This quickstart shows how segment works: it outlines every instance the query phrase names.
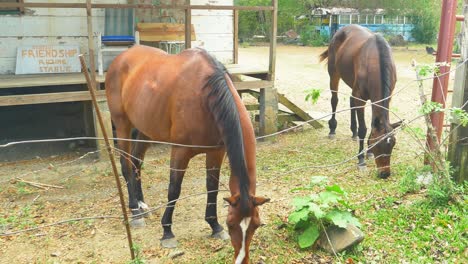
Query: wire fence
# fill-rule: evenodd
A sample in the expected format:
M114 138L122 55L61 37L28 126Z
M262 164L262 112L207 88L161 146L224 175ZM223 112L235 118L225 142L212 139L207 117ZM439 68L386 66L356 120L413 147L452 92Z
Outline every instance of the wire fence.
M395 90L391 96L363 106L344 109L332 113L328 113L314 119L268 135L256 137L260 140L285 134L298 129L316 120L324 120L332 115L349 111L353 109L364 108L375 106L383 108L393 114L399 121L403 121L404 125L378 138L376 142L366 148L360 153L352 154L341 160L336 160L327 164L320 162L313 163L305 162L303 166L288 167L283 170L277 169L257 169L258 176L257 185L258 189L284 185L286 175L292 178L303 177L301 173L312 169L319 170L332 178L348 174L356 170L356 162L358 156L373 148L389 136L398 134L402 132L412 139L417 148L396 156L392 162L391 167L415 163L426 151L424 142L411 130L411 126L423 118L423 114L417 115L409 120L405 120L393 111L378 104L385 100L390 99L410 87L412 81ZM169 156L165 156L145 159L143 165L143 176L147 176L146 170L155 175L163 175L158 179L152 178L153 181L167 181L167 171L188 171L193 177L184 180L182 189L198 190L193 193L185 195L175 200L167 202L159 202L140 215L131 216L131 218L143 216L164 209L174 202L204 196L212 192L229 193L228 177L221 174L219 181L220 189L211 191L198 191L203 187L203 181L207 171L215 170L219 168L205 168L204 164L198 160L185 170L173 168L169 165ZM50 162L42 168L18 173L0 180L0 185L5 186L9 183L23 182L39 189L39 195L32 199L32 203L36 202L41 195L41 191L62 187L57 184L38 182L38 178L47 181L47 177L50 172L55 172L65 180L80 176L91 174L85 171L93 170L94 165L100 162L94 157L101 151L93 150L73 159L56 163ZM123 221L123 216L116 214L106 214L104 215L90 215L58 220L43 219L42 224L31 224L31 227L23 227L2 223L0 227L0 238L38 231L52 227L81 221L102 220ZM24 144L74 141L79 140L102 140L102 138L94 137L73 137L69 138L29 140L12 142L0 145L0 149L9 148ZM179 144L160 141L113 138L109 140L140 142L155 144L171 147L209 148L218 148L223 146L210 146ZM117 148L113 148L114 153L118 156L122 156L143 162L144 161ZM289 205L290 200L286 194L284 198L272 199L271 204ZM327 145L339 142L350 141L349 138L331 141L325 137L320 139L322 144ZM109 200L117 200L115 190L110 185L106 190L110 196ZM457 142L447 142L451 132L448 132L440 142L448 144L457 144ZM110 166L103 166L100 171L92 171L101 175L106 173ZM451 70L449 74L468 62L468 58ZM159 186L158 192L159 196L166 192L166 187ZM220 173L226 171L228 164L224 160ZM367 166L372 170L376 165L370 161ZM291 188L281 187L280 192L288 192ZM340 92L338 93L360 100L348 93ZM191 207L204 208L200 203ZM227 215L220 215L218 219L223 219ZM3 206L4 211L8 210L8 206ZM132 163L133 168L137 169L136 165ZM425 80L441 77L436 76ZM85 166L78 166L82 162ZM260 147L259 151L260 155L262 151ZM464 107L468 102L463 103Z

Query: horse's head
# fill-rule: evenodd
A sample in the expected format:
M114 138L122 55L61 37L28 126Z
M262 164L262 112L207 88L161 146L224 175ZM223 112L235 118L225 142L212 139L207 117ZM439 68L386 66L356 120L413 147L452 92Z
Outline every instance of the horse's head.
M390 160L392 151L396 143L396 139L394 135L393 130L401 125L402 121L392 124L384 124L381 120L377 119L373 122L371 134L369 138L368 146L374 146L370 149L374 155L378 171L378 177L384 179L390 176L391 172L390 167Z
M242 213L240 199L240 195L236 194L228 198L223 199L229 203L229 206L227 220L227 224L232 244L235 250L234 261L235 264L244 264L249 263L249 247L255 231L259 227L261 223L259 215L259 206L269 201L270 199L262 197L250 196L247 213Z

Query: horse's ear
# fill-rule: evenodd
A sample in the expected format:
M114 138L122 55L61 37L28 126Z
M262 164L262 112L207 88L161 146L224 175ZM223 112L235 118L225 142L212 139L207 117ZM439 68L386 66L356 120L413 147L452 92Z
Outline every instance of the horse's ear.
M226 197L222 199L228 203L228 204L232 206L236 206L239 200L240 200L240 196L241 195L237 194L230 197Z
M400 121L399 121L395 123L391 124L391 127L394 129L398 128L403 122L403 120L402 120Z
M260 197L262 196L256 196L258 197L253 197L252 201L253 201L254 206L259 206L264 204L265 203L270 201L270 198Z

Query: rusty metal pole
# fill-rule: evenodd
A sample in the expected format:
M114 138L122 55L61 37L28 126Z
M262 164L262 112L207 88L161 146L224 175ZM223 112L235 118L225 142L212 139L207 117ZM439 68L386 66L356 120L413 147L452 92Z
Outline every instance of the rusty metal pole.
M90 77L86 63L82 54L80 54L79 57L82 69L86 79L87 85L91 95L93 105L94 105L96 113L102 132L108 153L111 163L120 199L121 207L124 218L124 223L126 228L128 243L130 248L131 258L132 260L135 259L135 255L132 238L126 207L118 172L113 153L110 145L108 136L106 131L104 127L104 124L100 110L96 100L95 87L94 88L95 83Z
M457 4L457 0L443 0L440 24L440 28L438 38L438 45L436 58L436 62L445 62L448 64L440 67L440 73L441 77L434 79L433 84L432 96L431 101L441 103L445 109L448 89L449 76L451 59L452 59L453 44L455 28ZM444 112L430 114L431 118L432 124L436 131L438 141L440 141L444 123ZM429 135L427 137L427 144L430 149L433 150L437 144L434 143Z

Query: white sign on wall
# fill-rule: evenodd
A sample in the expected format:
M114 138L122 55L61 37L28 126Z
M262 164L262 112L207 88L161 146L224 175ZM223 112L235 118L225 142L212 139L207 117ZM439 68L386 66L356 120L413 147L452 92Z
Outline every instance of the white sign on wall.
M52 45L38 45L36 46L20 46L17 51L16 68L15 74L43 74L64 73L81 72L81 66L78 58L79 52L79 46L77 45L56 46Z

